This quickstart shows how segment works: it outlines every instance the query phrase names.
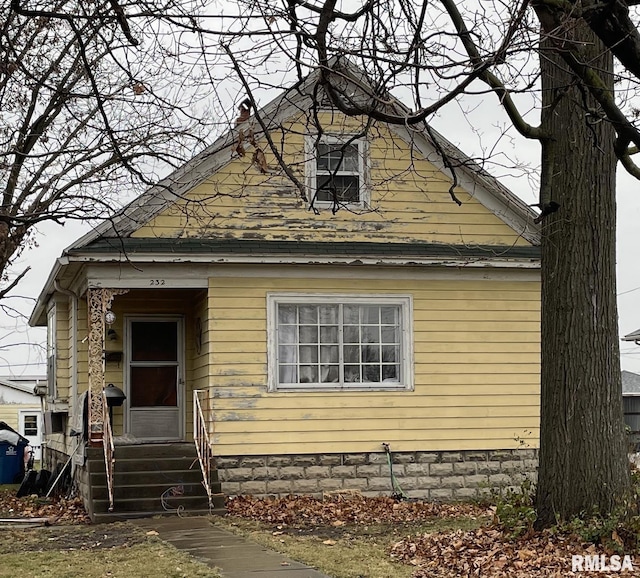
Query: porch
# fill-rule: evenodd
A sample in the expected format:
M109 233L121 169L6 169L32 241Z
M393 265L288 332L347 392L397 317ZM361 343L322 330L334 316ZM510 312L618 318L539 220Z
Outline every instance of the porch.
M87 338L75 337L80 362L86 347L87 371L78 363L78 390L87 392L85 437L86 447L82 448L82 459L76 461L76 482L93 521L102 521L176 513L197 514L223 512L224 501L212 462L207 411L200 406L197 396L198 386L204 390L208 387L207 354L202 339L205 324L207 292L200 289L133 289L129 290L89 289L86 300L79 300L78 319L86 315L89 331Z

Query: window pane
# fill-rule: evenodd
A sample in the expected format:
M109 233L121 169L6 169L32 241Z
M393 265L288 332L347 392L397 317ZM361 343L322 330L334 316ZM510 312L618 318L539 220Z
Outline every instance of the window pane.
M300 306L298 310L299 312L299 322L301 325L306 324L318 324L318 306Z
M279 368L279 383L298 383L297 366L293 365L281 365Z
M296 322L296 314L297 308L292 305L278 305L278 323L295 324Z
M369 327L371 326L363 326L362 329L362 343L379 343L379 327L377 326Z
M378 307L363 306L361 309L361 323L366 324L379 324L380 314L380 308Z
M299 332L300 330L300 340L299 338L300 343L318 343L318 326L301 326Z
M344 363L360 363L360 346L344 346Z
M297 345L289 345L287 346L279 346L279 363L295 363L297 360Z
M338 143L333 144L321 143L318 146L317 169L323 171L340 172L338 171L357 172L359 169L358 154L358 147L356 144L342 145Z
M380 365L363 365L363 373L364 381L371 382L381 382L380 373Z
M300 365L300 383L318 383L318 367L314 365Z
M297 327L290 325L283 325L278 328L279 342L284 343L293 344L297 342Z
M343 324L359 324L360 320L359 319L359 314L360 308L356 305L345 305L343 308Z
M338 323L338 306L320 306L319 309L319 320L321 325L334 325Z
M331 326L327 327L320 327L320 343L338 343L338 326Z
M339 348L336 344L336 346L320 346L320 362L326 364L337 364L339 361Z
M360 343L359 334L359 328L356 326L344 326L343 337L345 343Z
M299 349L300 361L302 363L318 363L318 347L314 345L312 346L305 346L301 345Z
M321 365L321 383L335 383L339 381L339 365Z
M375 345L365 345L362 349L362 361L366 363L376 362L380 362L380 353L379 346Z
M359 188L360 190L359 177L355 175L346 175L324 176L318 176L317 196L317 200L321 201L330 202L358 203L360 201Z
M381 323L389 325L397 325L399 317L399 307L381 307L380 310Z
M136 407L177 406L177 366L170 366L168 367L131 367L130 401L131 407Z
M382 343L398 343L397 330L395 327L381 327L381 339Z
M24 436L38 436L38 416L34 415L24 415Z
M344 376L345 382L361 382L360 371L360 365L345 365L344 373L345 377Z
M391 382L395 382L399 381L399 365L382 365L382 373L383 381Z
M396 346L382 346L382 362L399 362L399 348Z
M169 322L143 321L145 322L131 322L132 361L177 361L177 322L173 321Z

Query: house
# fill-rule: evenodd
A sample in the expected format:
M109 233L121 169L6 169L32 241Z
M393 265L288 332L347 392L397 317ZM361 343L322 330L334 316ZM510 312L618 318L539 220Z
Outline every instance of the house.
M629 430L631 442L637 444L640 440L640 375L629 371L623 370L621 375L622 381L622 388L624 415L625 424Z
M5 423L28 439L33 450L35 460L41 460L41 454L43 423L43 417L41 399L36 392L36 388L46 384L46 376L9 376L0 376L0 421Z
M436 499L468 498L499 484L512 484L535 472L539 429L539 234L531 209L429 126L394 126L343 115L325 106L313 110L311 98L319 76L315 73L219 138L213 145L127 206L118 216L77 241L56 261L29 322L48 326L51 388L46 402L60 425L48 442L50 460L65 461L73 454L74 474L96 520L108 510L106 476L113 483L114 513L142 508L142 484L149 486L148 509L161 512L160 497L185 491L186 467L169 482L142 477L128 487L133 471L149 474L176 447L184 459L195 438L206 478L208 447L213 455L212 491L227 494L318 493L349 489L374 494L391 492L385 443L389 446L399 484L408 495ZM101 393L105 390L126 395L123 404L108 409ZM82 393L89 391L83 437L76 435L82 428ZM360 84L346 67L341 73L356 93ZM115 451L115 473L109 473L111 427ZM108 459L101 466L103 436Z

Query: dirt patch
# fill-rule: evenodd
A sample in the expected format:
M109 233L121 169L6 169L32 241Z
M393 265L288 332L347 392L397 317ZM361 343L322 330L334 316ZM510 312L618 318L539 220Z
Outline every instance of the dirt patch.
M65 525L48 527L0 529L0 551L9 552L17 550L31 552L60 551L87 550L106 549L120 547L127 547L146 542L149 538L143 531L127 523L113 523L93 526L81 525Z

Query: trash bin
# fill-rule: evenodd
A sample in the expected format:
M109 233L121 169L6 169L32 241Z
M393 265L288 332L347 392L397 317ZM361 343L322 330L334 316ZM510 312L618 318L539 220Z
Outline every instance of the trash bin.
M29 441L14 430L4 422L0 422L0 484L9 484L20 483L24 475L24 455L25 447L29 445Z

